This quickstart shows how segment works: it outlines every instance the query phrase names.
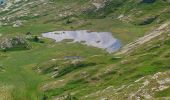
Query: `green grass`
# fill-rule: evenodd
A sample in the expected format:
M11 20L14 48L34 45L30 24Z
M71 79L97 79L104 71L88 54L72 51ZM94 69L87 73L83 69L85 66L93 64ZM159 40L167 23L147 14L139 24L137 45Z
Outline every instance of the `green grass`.
M1 82L0 83L5 84L11 85L14 87L12 94L14 98L14 99L19 100L21 99L26 100L31 100L29 99L36 100L38 97L39 99L42 95L42 91L39 90L39 86L47 79L49 78L44 75L40 75L36 72L33 72L32 68L36 66L38 63L43 62L50 59L51 57L51 59L54 57L60 57L61 54L70 53L71 50L74 55L74 53L87 56L92 55L97 53L102 52L102 50L100 51L97 49L89 47L85 47L81 45L78 44L70 45L63 43L56 44L54 47L48 47L51 46L46 43L42 44L36 43L32 43L33 47L31 50L13 51L8 51L2 54L7 54L8 56L0 61L0 64L2 64L6 71L0 75ZM89 52L88 55L86 55L86 52ZM80 51L82 50L80 48L84 49L84 51ZM21 95L16 95L19 94Z
M168 88L164 90L156 93L156 96L159 97L169 97L170 95L170 88Z
M162 72L170 70L169 64L170 56L170 38L165 34L141 46L128 55L121 55L117 57L113 54L108 54L106 51L92 47L85 46L77 43L75 44L67 44L66 42L56 43L53 40L43 39L44 43L29 41L32 48L29 50L20 50L16 49L5 52L0 52L0 76L0 88L5 87L5 97L16 100L41 100L44 96L44 95L51 99L55 96L61 96L73 93L76 98L83 98L84 96L97 91L102 90L111 85L117 87L121 86L123 84L128 84L141 77L154 74L161 71ZM26 20L21 27L15 28L11 26L12 21L10 22L10 25L0 27L0 34L5 35L10 35L25 34L29 32L36 36L41 36L41 33L46 32L60 30L80 30L103 31L112 32L114 37L119 38L123 45L124 45L146 34L153 29L169 19L169 4L161 0L157 0L154 4L144 4L133 0L129 1L121 0L120 1L114 0L109 3L108 6L96 11L92 9L85 15L82 14L82 10L80 6L85 7L91 6L88 0L69 0L65 1L61 0L50 0L56 3L53 4L46 4L48 6L34 5L31 10L32 13L40 10L40 15L33 17L30 13L30 16L17 17L11 20ZM65 60L64 56L78 56L82 57L84 61L79 64L72 64L72 60ZM169 88L167 89L156 93L155 97L164 97L169 96ZM66 11L73 12L73 14L62 18L58 17L58 14ZM59 73L57 77L51 78L55 66L59 67ZM122 14L131 18L124 21L117 20L117 17ZM15 14L16 12L11 13L5 12L0 12L0 16L6 16L9 14ZM50 84L44 91L43 86ZM38 73L38 66L43 73ZM157 19L149 19L158 15ZM146 21L149 21L142 25L138 24ZM71 20L71 23L66 23L67 20ZM0 97L1 95L4 91L0 90ZM52 59L60 59L53 62ZM45 7L47 11L42 11ZM97 99L95 97L91 100ZM112 95L111 93L106 95Z
M128 84L134 81L135 80L148 75L152 75L157 72L162 71L160 72L168 71L170 67L169 68L169 63L168 61L169 57L165 57L167 58L165 59L161 57L166 54L170 48L169 46L162 45L161 48L158 48L153 51L146 51L146 48L150 48L150 46L157 44L166 44L169 39L170 38L165 36L167 35L163 36L160 37L165 41L159 41L159 39L156 39L152 42L145 44L145 47L142 46L127 56L115 61L114 62L110 56L110 62L103 60L98 62L94 60L94 57L93 60L94 61L97 62L97 66L92 68L86 68L85 71L91 75L85 78L81 77L77 77L77 74L74 73L80 73L84 71L80 69L73 72L67 73L66 75L62 76L62 79L69 80L64 86L61 87L55 86L58 87L47 91L47 95L51 96L54 95L61 95L69 93L67 92L81 91L75 94L76 98L80 98L85 95L96 92L96 91L101 90L111 85L114 86L120 86L123 84ZM75 79L76 82L75 84L68 84ZM81 81L76 81L77 79L81 79L86 83L81 83ZM107 73L105 73L105 70L109 69L111 70ZM125 59L126 63L121 63L122 59L124 61ZM157 54L159 55L154 54L154 52L160 52ZM72 79L68 78L67 79L68 76L72 77ZM108 68L110 64L114 64ZM95 59L98 59L97 56ZM164 51L162 52L159 51Z

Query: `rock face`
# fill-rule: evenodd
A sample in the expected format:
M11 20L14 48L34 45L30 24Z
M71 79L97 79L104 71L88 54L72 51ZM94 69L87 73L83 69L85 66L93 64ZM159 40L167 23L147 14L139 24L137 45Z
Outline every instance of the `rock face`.
M97 10L106 6L106 2L110 1L108 0L92 0L92 4L97 8Z
M114 52L120 49L121 45L120 41L119 40L114 38L111 34L112 33L106 32L90 32L85 30L82 30L78 31L59 31L46 33L42 34L43 36L44 37L53 39L57 42L61 42L61 41L70 39L74 41L72 42L79 42L89 46L91 46L99 48L106 49L109 53Z

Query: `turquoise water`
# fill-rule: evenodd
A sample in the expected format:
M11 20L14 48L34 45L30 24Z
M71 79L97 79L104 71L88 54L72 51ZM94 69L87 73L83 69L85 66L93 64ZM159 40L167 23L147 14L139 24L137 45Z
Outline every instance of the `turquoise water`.
M5 0L0 0L0 5L3 5L5 2Z

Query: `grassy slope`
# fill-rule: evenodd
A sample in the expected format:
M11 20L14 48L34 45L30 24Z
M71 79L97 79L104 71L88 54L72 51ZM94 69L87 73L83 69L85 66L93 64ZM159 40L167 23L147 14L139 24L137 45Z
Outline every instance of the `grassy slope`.
M34 45L32 50L20 51L16 51L6 52L4 55L8 56L2 59L1 59L0 63L2 64L6 71L1 73L0 72L1 76L0 75L1 81L2 86L3 88L3 84L8 86L8 85L13 87L12 90L12 94L11 94L14 98L18 100L23 99L21 100L33 99L40 98L39 94L37 93L39 92L41 93L38 88L38 87L43 81L48 80L49 80L46 76L42 75L39 75L35 72L33 72L32 68L36 66L39 63L44 62L53 58L60 58L60 55L69 54L71 50L73 54L74 53L78 55L82 55L87 56L96 54L97 53L102 53L102 51L100 50L94 49L96 48L85 47L81 45L72 45L72 46L64 44L65 43L55 44L57 45L52 44L48 43L50 44L44 43L46 44L32 44ZM54 46L55 47L50 47L50 45L54 45ZM88 55L86 55L87 53L88 52L89 52ZM9 92L11 92L10 91L6 91ZM44 48L43 50L41 49Z
M100 56L96 57L93 57L93 61L97 62L97 66L92 67L81 70L76 70L60 78L57 79L59 80L54 82L60 82L53 87L58 87L55 89L51 89L47 91L46 92L49 97L57 95L63 96L60 94L63 94L68 95L66 94L71 93L73 94L78 98L84 99L84 95L85 96L91 93L95 93L97 91L102 90L110 86L119 87L120 87L124 84L129 84L138 79L144 76L151 75L155 74L157 72L161 72L168 71L169 69L169 56L170 43L169 45L170 38L166 36L168 35L164 33L164 35L157 38L148 43L144 44L145 48L143 45L128 55L120 59L116 58L112 58L108 56L105 57L107 60L98 61L97 59L105 58ZM123 97L111 97L112 93L108 94L102 94L102 96L99 95L94 95L94 96L90 98L86 98L86 99L91 100L97 100L101 98L106 95L108 95L109 99L113 98L111 99L117 98L121 99ZM170 90L166 89L168 90L161 91L158 93L158 97L164 96L168 96L170 95L166 93ZM79 76L80 74L84 72L88 72L86 73L90 76L85 77L83 76ZM65 85L61 87L62 86L58 85L59 83L61 84L65 84ZM62 79L66 80L62 82L58 81ZM92 61L90 57L90 61Z
M0 64L2 64L6 71L4 72L0 72L0 88L4 88L4 91L0 90L3 94L5 92L5 96L11 99L21 100L36 100L42 98L43 92L40 88L45 84L53 84L47 88L50 88L45 93L48 97L60 95L76 92L75 95L76 97L81 98L86 95L97 91L111 85L115 86L119 86L122 84L130 83L132 81L141 77L149 74L153 74L159 71L169 70L169 68L161 66L169 66L169 57L165 58L164 59L164 55L169 55L169 42L164 44L163 41L154 40L154 42L148 43L149 46L144 48L142 47L138 49L130 55L120 59L114 58L114 55L108 55L105 51L90 47L86 47L79 44L70 45L65 43L54 44L54 42L46 41L45 44L32 43L33 49L26 51L12 51L4 53L2 51L0 54ZM159 0L153 4L141 4L129 2L124 2L123 6L116 8L119 10L111 10L107 15L107 17L101 18L92 18L82 16L78 16L68 17L74 19L72 23L66 25L65 22L68 18L61 19L59 20L54 18L55 9L49 10L49 15L45 16L41 16L36 18L28 18L26 23L21 27L17 28L13 28L10 26L6 26L0 27L0 31L3 35L8 34L24 34L29 31L35 34L39 35L43 32L58 30L64 30L87 29L97 31L110 31L125 44L141 36L158 25L157 20L166 21L169 17L169 13L165 12L162 13L163 9L168 8L168 4L162 1L163 0ZM77 55L85 57L89 61L94 62L98 65L92 67L88 66L84 68L79 68L59 78L53 79L49 78L49 74L46 75L38 74L31 69L41 63L47 62L52 59L66 56L68 55ZM56 7L61 9L65 5L69 4L72 9L73 10L81 7L78 5L86 4L87 1L83 0L69 0L65 2L61 0L56 2ZM159 12L160 16L156 21L148 25L141 26L137 24L144 20L145 17L158 15L154 12ZM132 16L132 20L130 23L117 21L115 18L122 13L126 15L126 14ZM85 78L79 74L86 72L89 76ZM168 89L157 96L165 96L166 91L170 91ZM162 44L161 48L151 47L158 44ZM139 15L135 15L139 11L143 11ZM126 63L122 65L121 61L126 61ZM152 48L146 51L145 48ZM61 79L64 79L64 82L60 82ZM131 9L137 9L136 12ZM108 68L110 71L106 72ZM39 9L43 9L40 6ZM157 64L158 60L160 63ZM51 9L50 7L46 9ZM32 10L36 10L36 8ZM116 15L116 17L112 17ZM66 84L63 86L61 85Z

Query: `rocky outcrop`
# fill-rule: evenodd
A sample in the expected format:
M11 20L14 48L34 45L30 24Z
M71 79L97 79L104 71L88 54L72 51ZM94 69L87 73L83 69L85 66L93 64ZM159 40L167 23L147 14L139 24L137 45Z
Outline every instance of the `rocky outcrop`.
M116 53L119 54L125 54L132 51L133 50L139 46L149 41L154 38L159 36L163 33L168 31L169 29L168 30L168 26L170 23L168 22L163 24L155 30L152 31L148 34L136 40L135 41L128 44L123 47L120 51L121 52Z
M102 100L101 98L108 98L103 100L143 100L153 100L157 99L155 96L157 92L160 92L169 88L170 86L170 76L169 78L170 72L158 72L153 75L149 75L149 76L142 77L133 82L132 83L123 85L118 87L110 86L109 86L102 90L100 90L91 94L87 95L82 99L84 100L88 100L95 97L95 98L99 98L94 100ZM170 98L166 99L169 100L169 99ZM159 96L158 98L159 99Z
M106 3L110 0L92 0L92 4L97 8L97 10L106 6Z
M19 36L15 36L13 37L2 37L0 40L0 50L4 50L4 51L15 48L28 49L30 48L30 46L26 39L23 37Z

